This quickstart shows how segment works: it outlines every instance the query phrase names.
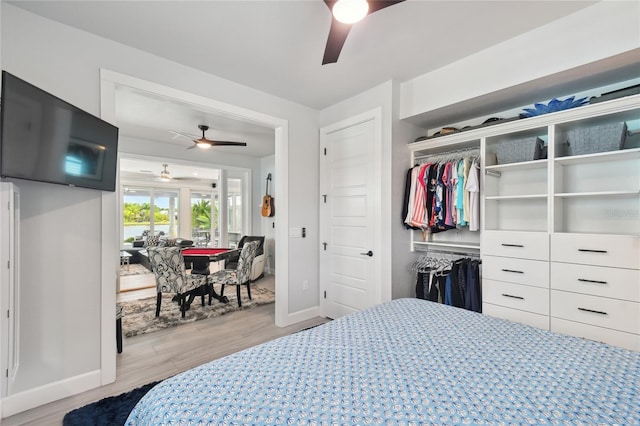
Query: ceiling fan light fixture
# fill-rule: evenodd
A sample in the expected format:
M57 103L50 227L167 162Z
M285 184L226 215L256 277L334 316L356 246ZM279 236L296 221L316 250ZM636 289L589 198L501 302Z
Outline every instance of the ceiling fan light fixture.
M369 10L369 6L366 0L338 0L334 5L332 11L334 18L340 22L346 24L353 24L363 19L367 14Z
M160 173L160 180L164 182L167 182L171 180L171 177L169 171L167 170L168 164L163 164L163 169Z
M196 142L196 144L199 148L203 149L207 149L211 148L211 144L205 141L198 141L200 142Z

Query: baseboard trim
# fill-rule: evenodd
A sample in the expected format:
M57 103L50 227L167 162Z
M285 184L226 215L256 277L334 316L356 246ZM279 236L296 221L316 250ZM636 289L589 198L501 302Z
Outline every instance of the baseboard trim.
M94 388L101 386L101 374L100 370L96 370L90 372L52 383L12 395L2 398L1 410L2 418L8 417L39 406L64 398L81 393Z
M314 307L288 314L286 318L286 322L287 322L284 326L292 325L302 321L312 319L320 315L319 307Z

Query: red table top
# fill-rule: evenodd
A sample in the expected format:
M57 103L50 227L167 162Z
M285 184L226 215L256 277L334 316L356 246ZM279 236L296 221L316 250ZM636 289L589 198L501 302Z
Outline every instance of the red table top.
M182 251L183 255L213 255L223 253L234 249L226 248L187 248Z

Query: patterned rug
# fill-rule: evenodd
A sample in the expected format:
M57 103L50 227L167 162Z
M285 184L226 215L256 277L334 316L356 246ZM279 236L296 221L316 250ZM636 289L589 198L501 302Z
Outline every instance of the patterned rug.
M128 265L124 265L120 266L120 276L138 275L143 274L148 274L152 273L147 268L140 264L132 264Z
M190 308L186 313L183 320L177 303L171 300L174 295L167 293L163 295L159 317L155 318L156 297L146 298L134 301L120 302L124 309L124 315L122 319L123 336L129 337L192 322L203 319L220 316L230 312L247 309L258 306L275 302L275 293L268 289L257 286L251 286L252 301L247 298L246 288L242 287L242 307L238 308L235 287L225 288L225 294L229 299L229 303L225 304L213 299L210 307L208 303L208 296L205 297L205 306L203 307L199 296L195 298Z

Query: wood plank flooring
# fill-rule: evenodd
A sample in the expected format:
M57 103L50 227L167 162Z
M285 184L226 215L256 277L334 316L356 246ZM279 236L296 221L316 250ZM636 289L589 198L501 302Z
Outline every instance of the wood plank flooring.
M104 386L5 418L1 422L2 426L25 425L61 425L64 414L74 409L109 396L117 395L156 380L161 380L201 364L267 341L328 321L326 318L319 317L290 326L282 328L275 326L274 303L253 308L150 333L124 339L123 352L117 356L117 377L115 382ZM266 287L275 287L273 277L266 277L256 283ZM132 296L132 291L120 295Z

